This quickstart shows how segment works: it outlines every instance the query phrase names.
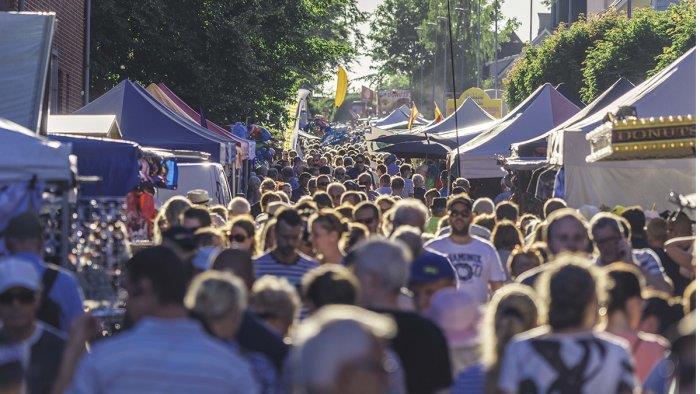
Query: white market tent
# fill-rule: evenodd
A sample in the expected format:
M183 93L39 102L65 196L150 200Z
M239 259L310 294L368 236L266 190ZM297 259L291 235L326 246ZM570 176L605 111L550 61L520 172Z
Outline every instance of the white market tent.
M442 121L436 124L424 128L421 132L429 134L434 134L455 131L455 115L457 118L457 128L460 129L494 120L494 118L482 108L470 97L461 104L457 110L448 116Z
M41 120L42 106L44 98L47 75L55 21L55 13L26 13L0 12L0 64L0 117L16 123L33 131L37 132Z
M586 158L590 153L590 146L585 135L604 123L606 115L610 112L614 113L622 106L634 106L639 118L681 115L696 115L695 47L670 65L652 77L643 82L610 104L577 123L555 133L548 154L550 163L565 166L564 195L570 206L576 207L584 205L642 205L646 210L655 204L658 211L674 207L668 201L668 194L672 190L680 194L695 193L695 159L672 159L586 162Z
M371 126L386 126L392 124L397 123L404 120L408 117L410 112L410 108L404 104L393 111L386 116L370 123Z
M537 137L524 141L512 144L511 149L512 154L506 161L510 167L513 164L522 166L528 163L543 164L547 162L546 154L548 145L552 140L551 136L555 134L558 130L563 130L573 125L605 107L634 87L632 83L625 78L620 78L604 92L579 112L553 129Z
M48 134L66 134L93 137L115 139L121 139L122 137L115 115L50 115L48 121L47 128Z
M70 155L71 149L69 145L39 137L29 130L6 119L0 118L0 183L25 182L35 177L41 181L72 181L72 175Z
M580 110L576 105L571 102L550 84L546 83L540 87L508 114L487 130L459 147L458 151L451 152L450 157L451 166L456 164L459 151L460 172L462 177L474 179L485 178L495 178L504 176L506 172L499 166L496 160L496 156L508 156L510 152L510 147L513 143L536 137L562 123Z

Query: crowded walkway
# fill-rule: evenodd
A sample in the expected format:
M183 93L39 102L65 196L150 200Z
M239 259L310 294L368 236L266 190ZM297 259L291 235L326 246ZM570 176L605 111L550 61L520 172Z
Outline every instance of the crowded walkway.
M538 212L525 212L507 187L495 198L472 198L474 189L466 178L454 178L436 161L406 160L368 150L364 143L323 144L304 140L302 153L282 150L253 170L247 196L236 196L227 207L212 205L200 190L169 199L158 212L151 246L136 250L123 265L119 286L127 295L122 330L102 339L99 320L82 310L83 291L72 273L42 260L42 224L34 214L20 214L10 220L4 235L9 255L0 261L0 391L11 393L155 393L575 393L685 392L695 384L695 280L694 225L684 212L649 212L638 206L598 209L571 207L563 199L548 199Z

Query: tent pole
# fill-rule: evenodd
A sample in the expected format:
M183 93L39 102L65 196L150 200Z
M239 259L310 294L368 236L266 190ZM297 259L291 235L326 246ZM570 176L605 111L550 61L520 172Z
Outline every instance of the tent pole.
M452 88L454 93L452 98L454 107L454 111L453 113L454 117L455 128L457 143L457 169L458 177L461 177L461 164L459 150L459 140L458 117L457 111L456 88L456 82L454 68L453 40L452 34L451 11L451 4L450 0L447 0L447 16L448 20L449 42L451 68Z

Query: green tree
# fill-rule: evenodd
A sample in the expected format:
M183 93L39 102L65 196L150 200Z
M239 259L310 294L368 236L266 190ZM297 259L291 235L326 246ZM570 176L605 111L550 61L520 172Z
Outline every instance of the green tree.
M522 56L512 69L505 83L506 96L510 107L515 106L546 81L554 84L565 83L570 91L579 93L582 102L589 103L620 77L624 77L635 83L639 83L669 64L695 45L695 24L696 6L693 1L684 0L660 13L647 8L636 10L629 20L623 15L610 11L597 16L579 20L569 27L560 26L554 34L537 47L527 47Z
M451 79L443 80L446 71L449 76L452 70L450 64L444 65L445 50L449 58L450 53L446 44L448 32L446 20L437 18L447 16L446 0L385 0L377 9L373 18L369 38L371 45L370 55L375 64L375 83L382 87L393 78L400 76L407 76L413 88L413 97L419 97L420 89L421 64L423 69L423 85L424 97L417 100L427 104L432 100L430 94L433 78L437 76L437 96L441 97L443 89L452 91ZM453 51L457 91L476 84L476 78L481 69L480 65L492 59L495 48L494 25L494 3L487 0L453 0L451 14L453 37ZM517 22L513 20L504 20L503 14L499 10L499 43L508 40L511 32L517 28ZM477 52L477 42L479 51L479 66L476 60ZM499 0L499 7L503 0Z
M582 67L587 52L593 43L603 38L605 32L614 27L624 23L624 18L612 12L608 12L592 17L587 20L581 19L568 27L561 23L552 36L546 39L537 47L527 45L523 52L523 56L516 62L504 83L504 88L508 105L512 108L526 98L541 85L547 82L554 84L564 83L571 93L579 92L584 86Z
M337 64L349 62L364 44L356 26L367 16L358 11L355 0L278 0L273 2L261 0L232 1L216 0L183 0L175 2L164 0L103 0L93 3L92 77L91 96L96 97L126 77L143 83L164 82L193 106L205 108L209 117L222 124L247 119L278 126L284 124L287 104L300 86L313 87L327 79Z
M646 79L647 72L655 68L658 62L656 58L663 52L663 48L671 44L667 14L658 12L648 8L635 10L632 18L605 31L603 38L594 42L587 52L583 66L584 87L580 90L582 100L587 103L593 100L619 78L624 77L636 84Z

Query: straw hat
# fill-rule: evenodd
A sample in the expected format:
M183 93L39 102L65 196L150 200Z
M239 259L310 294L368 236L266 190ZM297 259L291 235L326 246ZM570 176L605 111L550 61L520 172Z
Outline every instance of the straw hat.
M187 199L192 203L198 205L204 205L208 204L211 200L209 196L207 191L202 189L197 189L188 191L187 195Z

